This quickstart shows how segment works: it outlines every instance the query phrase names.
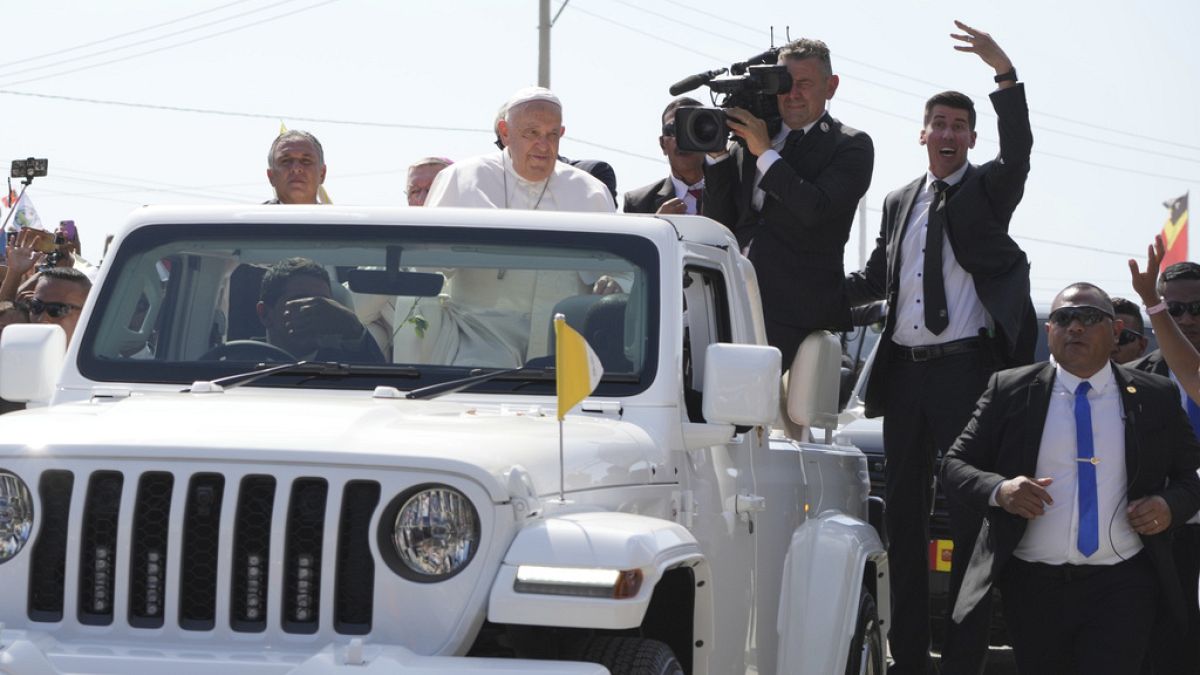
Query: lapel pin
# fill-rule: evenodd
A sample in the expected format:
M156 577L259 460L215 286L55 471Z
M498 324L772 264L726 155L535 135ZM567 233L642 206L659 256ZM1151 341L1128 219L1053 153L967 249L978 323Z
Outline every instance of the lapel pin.
M820 124L820 128L822 132L828 132L830 127L828 123L826 122L821 122Z
M1135 394L1137 391L1136 387L1132 385L1130 385L1126 387L1126 391L1131 394Z

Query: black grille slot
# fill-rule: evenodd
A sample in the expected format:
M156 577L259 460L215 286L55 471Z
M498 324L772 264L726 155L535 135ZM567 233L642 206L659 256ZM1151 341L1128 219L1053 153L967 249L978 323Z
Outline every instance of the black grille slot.
M380 496L380 487L378 483L365 481L354 481L347 484L343 497L339 527L335 589L335 607L334 628L339 634L362 635L370 632L373 608L374 561L369 547L370 521Z
M322 542L328 485L323 478L301 478L292 485L286 531L282 627L286 632L308 634L318 631L321 570Z
M41 508L41 526L38 537L31 550L31 566L28 605L29 618L34 621L49 622L60 622L63 617L66 553L70 506L73 487L73 474L68 471L45 471L41 476L38 490Z
M160 628L164 622L164 605L167 562L167 547L171 501L174 480L171 474L164 472L149 472L142 475L139 481L134 514L133 538L130 562L130 592L128 614L130 626L144 628Z
M219 528L224 481L220 474L194 474L189 484L185 509L183 541L180 570L180 599L179 622L181 627L187 630L211 630L215 624L215 616Z
M241 632L260 632L266 629L267 595L271 523L276 484L274 477L263 475L249 475L242 479L235 519L231 609L231 628Z
M91 475L85 500L81 540L80 574L78 616L80 622L89 625L110 625L113 618L114 571L117 560L116 545L120 502L123 484L123 475L113 471L98 471Z

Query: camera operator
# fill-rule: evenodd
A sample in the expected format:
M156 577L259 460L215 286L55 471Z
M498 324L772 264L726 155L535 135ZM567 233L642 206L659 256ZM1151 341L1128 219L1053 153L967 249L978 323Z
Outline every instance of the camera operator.
M820 40L800 39L781 47L778 59L792 77L791 91L776 97L782 124L775 132L766 121L739 107L725 110L730 131L743 143L731 144L727 153L711 154L705 165L704 214L730 227L755 267L761 291L768 343L782 350L785 370L806 334L816 329L849 330L851 321L844 289L843 252L859 200L870 185L874 154L872 141L867 134L843 125L825 112L825 102L834 97L840 79L832 72L829 48Z

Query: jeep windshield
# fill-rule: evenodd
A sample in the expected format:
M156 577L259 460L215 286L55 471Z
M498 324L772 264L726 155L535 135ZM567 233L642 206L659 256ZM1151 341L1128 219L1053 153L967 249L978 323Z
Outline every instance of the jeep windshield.
M121 243L100 289L80 347L79 368L86 377L103 382L181 384L224 378L298 360L342 364L335 369L281 369L247 386L370 389L383 384L407 391L501 369L519 369L502 377L484 378L470 390L552 395L555 379L544 375L554 364L553 317L559 312L586 338L603 363L605 375L596 395L628 395L648 387L656 366L658 299L658 255L650 240L627 234L436 226L391 226L347 224L211 224L147 226L133 231Z

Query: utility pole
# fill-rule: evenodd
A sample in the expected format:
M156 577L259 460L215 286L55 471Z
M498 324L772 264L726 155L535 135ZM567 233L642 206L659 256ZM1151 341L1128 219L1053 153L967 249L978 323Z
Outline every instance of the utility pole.
M539 0L539 23L538 27L539 37L538 85L550 89L550 47L551 29L570 0L565 0L552 18L550 14L550 0Z
M539 23L538 27L539 35L538 86L550 88L550 43L552 23L550 15L550 0L539 0Z

